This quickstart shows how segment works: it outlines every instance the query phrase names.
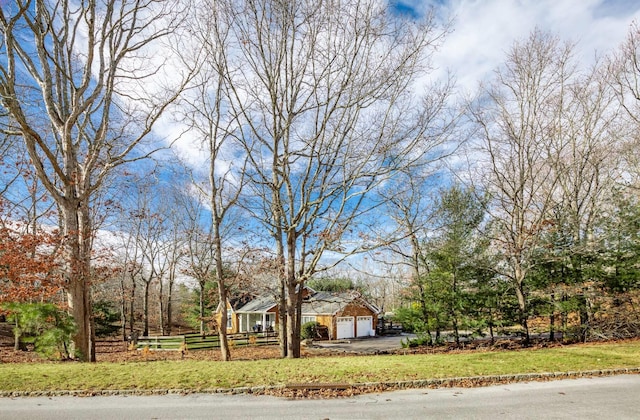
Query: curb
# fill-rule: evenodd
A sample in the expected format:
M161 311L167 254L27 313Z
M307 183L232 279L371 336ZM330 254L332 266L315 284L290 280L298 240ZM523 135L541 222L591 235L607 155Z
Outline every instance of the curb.
M351 384L349 389L355 389L364 392L375 392L400 389L466 387L479 387L497 384L536 381L567 379L585 377L601 377L628 374L640 374L640 367L628 368L582 371L515 374L445 378L407 381L377 382ZM142 390L138 389L118 390L66 390L44 391L0 391L0 398L73 396L80 397L109 396L141 396L164 395L211 394L234 394L263 395L273 391L279 391L287 389L288 385L242 387L232 388L190 389L160 389Z

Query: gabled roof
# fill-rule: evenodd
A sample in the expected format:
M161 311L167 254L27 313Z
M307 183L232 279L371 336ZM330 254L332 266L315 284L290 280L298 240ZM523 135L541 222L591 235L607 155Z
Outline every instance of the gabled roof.
M234 311L236 311L248 303L256 299L256 295L247 293L243 294L243 295L229 299L229 303L231 307Z
M303 301L302 306L302 314L327 315L334 315L348 305L353 302L359 303L367 307L373 312L377 314L380 312L378 308L364 300L358 292L343 292L341 293L327 292L320 291L315 293L307 300Z
M270 295L264 295L256 298L250 301L236 310L237 313L262 313L267 312L272 309L276 306L276 301L274 297Z
M335 292L312 291L308 298L304 299L302 305L302 314L307 315L333 315L335 314L354 301L367 307L373 312L377 314L380 312L376 306L371 304L362 298L360 294L356 292L351 292L333 293ZM274 308L277 304L275 297L270 295L263 295L252 300L234 311L238 313L263 313L268 312Z

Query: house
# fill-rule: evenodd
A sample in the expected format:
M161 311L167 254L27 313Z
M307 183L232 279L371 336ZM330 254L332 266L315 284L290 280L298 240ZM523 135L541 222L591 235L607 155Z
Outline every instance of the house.
M379 309L374 305L366 301L358 292L352 291L338 293L318 291L306 287L303 293L302 314L301 324L314 321L328 328L329 339L338 339L371 336L375 335L378 319ZM278 315L278 305L274 295L263 295L247 299L232 299L227 302L227 333L231 334L248 332L277 331ZM218 325L223 325L220 321L220 305L216 310Z

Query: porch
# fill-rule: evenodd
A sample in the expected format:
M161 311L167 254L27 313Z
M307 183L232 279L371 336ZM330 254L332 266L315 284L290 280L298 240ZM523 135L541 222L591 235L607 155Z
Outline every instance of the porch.
M258 312L238 312L238 332L242 333L249 332L274 332L276 328L276 314L268 312L256 313Z

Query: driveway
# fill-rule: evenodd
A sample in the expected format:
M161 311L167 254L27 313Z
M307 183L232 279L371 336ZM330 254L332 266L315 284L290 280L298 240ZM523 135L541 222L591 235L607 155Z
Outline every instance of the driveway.
M379 336L339 340L321 341L316 341L309 347L309 351L320 350L327 350L337 352L342 352L364 354L382 354L392 352L402 348L402 340L407 340L407 338L415 338L415 334L403 334L391 336Z

